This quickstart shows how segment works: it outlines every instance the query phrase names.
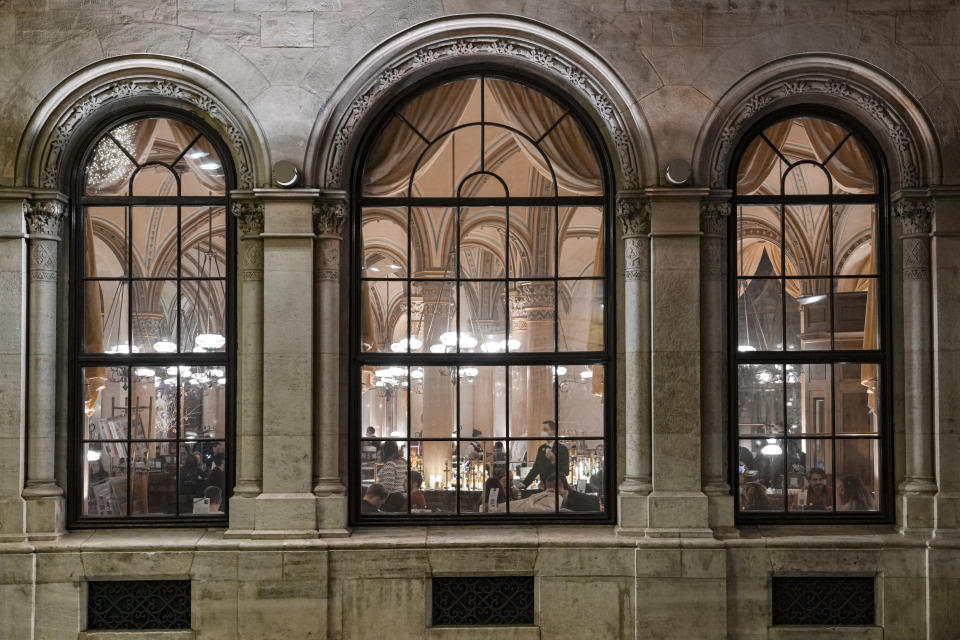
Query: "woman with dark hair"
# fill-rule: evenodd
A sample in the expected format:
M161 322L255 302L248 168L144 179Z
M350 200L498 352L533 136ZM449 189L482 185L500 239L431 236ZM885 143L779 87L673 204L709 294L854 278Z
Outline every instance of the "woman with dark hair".
M400 455L396 441L387 440L383 443L381 451L383 463L379 471L377 480L379 484L383 485L388 493L405 493L404 485L407 474L407 465L405 459Z
M741 496L740 505L741 511L760 511L769 510L766 495L766 487L762 484L758 482L748 482L741 486Z
M870 511L875 509L874 501L869 492L860 480L856 476L848 475L843 477L837 488L837 511Z

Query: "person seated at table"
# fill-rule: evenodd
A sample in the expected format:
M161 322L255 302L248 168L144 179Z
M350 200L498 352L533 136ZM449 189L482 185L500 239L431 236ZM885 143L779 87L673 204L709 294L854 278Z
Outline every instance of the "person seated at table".
M487 478L484 485L484 503L489 509L491 492L496 490L496 506L506 502L506 498L508 485L511 485L508 478L509 473L507 469L501 466L496 466L493 475ZM519 499L520 494L516 486L511 486L511 499L515 500Z
M579 492L573 489L571 489L565 476L556 476L556 474L551 474L544 480L545 491L549 492L556 491L560 497L560 506L561 510L572 511L600 511L600 503L597 497Z
M807 484L791 499L791 510L803 510L809 503L809 492L812 487L822 486L826 488L827 502L823 508L829 509L832 502L832 495L833 491L832 487L826 484L826 472L820 467L812 467L807 472ZM817 491L818 499L822 494L819 489Z
M846 475L842 479L837 488L838 511L869 511L875 509L874 501L869 492L863 484L856 476Z
M222 503L222 491L220 487L216 485L208 485L204 492L204 497L209 500L209 513L222 513L221 505Z
M382 484L376 483L368 487L361 501L361 513L372 513L379 512L381 507L387 499L388 493Z
M543 421L542 438L549 440L538 448L534 464L530 471L523 481L525 487L529 486L539 475L541 482L549 475L558 473L565 477L569 472L569 449L564 445L557 443L554 439L557 434L557 424L551 420Z
M811 485L807 491L805 511L825 511L830 510L830 505L832 501L830 492L825 484Z
M401 456L396 442L388 440L383 443L381 453L383 463L380 469L377 477L378 483L382 485L388 493L405 493L404 485L407 472L407 464L405 459Z
M419 471L411 470L409 474L408 479L405 486L405 490L409 490L410 494L410 503L411 509L416 509L423 510L427 509L427 504L422 489L423 478Z
M766 488L762 483L756 482L747 482L740 487L740 507L741 511L762 511L769 510L769 507L766 496Z
M389 494L380 509L382 512L393 513L407 513L407 498L405 493L396 492Z

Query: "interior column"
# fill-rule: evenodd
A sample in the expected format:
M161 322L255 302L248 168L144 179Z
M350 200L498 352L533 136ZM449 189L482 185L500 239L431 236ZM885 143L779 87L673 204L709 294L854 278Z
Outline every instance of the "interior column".
M624 477L619 489L619 524L622 532L643 532L648 526L648 499L651 489L650 354L650 204L641 193L620 193L617 204L617 217L624 239L623 282L624 361L625 453L626 467Z
M341 424L340 413L342 392L339 375L341 366L340 325L345 310L340 305L342 231L347 209L346 194L342 192L324 194L313 206L314 229L316 234L314 276L317 302L315 306L316 340L316 375L321 384L316 395L317 429L317 479L313 490L317 498L317 519L321 536L347 536L347 508L346 489L340 475Z
M63 490L55 480L57 368L58 251L62 224L65 212L64 200L55 198L32 200L24 211L29 232L29 306L27 424L27 477L22 495L26 502L26 532L31 539L47 539L62 534L64 529Z
M262 493L256 498L255 537L315 537L317 528L316 498L313 493L313 348L313 312L314 249L313 203L318 194L316 189L258 189L253 192L264 203L264 230L262 234L264 257L263 303L263 419Z
M648 189L651 206L651 247L652 423L653 490L648 502L648 536L688 537L713 536L708 526L708 500L702 489L701 477L700 350L700 201L708 192L699 188Z

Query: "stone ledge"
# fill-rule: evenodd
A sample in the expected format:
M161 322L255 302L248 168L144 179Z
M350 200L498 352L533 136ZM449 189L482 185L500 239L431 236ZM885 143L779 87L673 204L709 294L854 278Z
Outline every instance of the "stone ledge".
M142 631L85 631L81 632L77 635L78 640L132 640L135 638L137 640L195 640L196 634L194 630L158 630L152 631L148 630Z
M768 640L832 640L838 637L869 640L882 640L884 636L884 628L879 626L792 626L788 627L768 627Z
M537 640L541 638L540 628L535 626L505 626L471 627L457 626L453 627L432 627L427 629L427 639L432 640L451 640L455 639L476 640Z

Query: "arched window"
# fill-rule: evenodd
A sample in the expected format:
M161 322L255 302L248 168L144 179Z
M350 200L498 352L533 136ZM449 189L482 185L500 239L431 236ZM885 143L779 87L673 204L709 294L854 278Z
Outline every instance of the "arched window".
M763 121L743 143L733 172L735 213L731 221L730 315L731 321L731 435L738 520L780 523L817 520L828 522L889 520L892 510L890 438L889 343L885 172L867 137L839 116L800 114Z
M205 127L168 116L128 118L113 125L88 148L77 175L75 191L72 336L74 367L71 520L77 524L169 521L223 522L233 473L231 461L233 349L233 230L226 214L227 196L231 186L229 158Z
M353 520L362 521L490 520L525 518L609 520L612 506L610 462L612 345L608 171L595 136L573 106L522 83L498 75L478 74L432 85L391 108L366 141L355 180L352 369Z

